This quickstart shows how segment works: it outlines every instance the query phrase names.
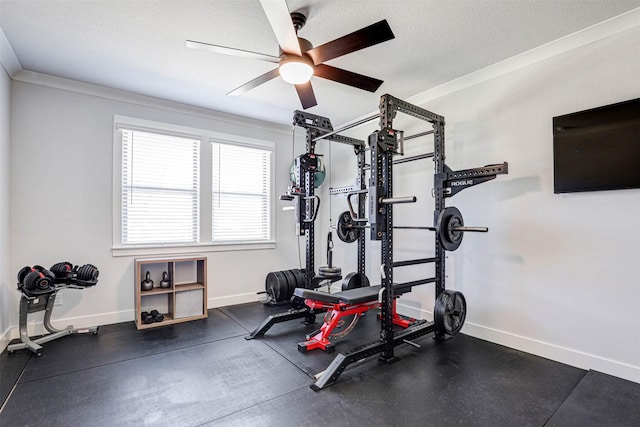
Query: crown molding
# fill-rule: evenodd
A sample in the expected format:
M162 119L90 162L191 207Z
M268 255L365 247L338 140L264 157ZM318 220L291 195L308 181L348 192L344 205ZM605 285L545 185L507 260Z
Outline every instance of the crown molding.
M407 98L406 101L418 106L422 106L429 102L458 91L481 83L567 52L607 38L623 32L640 26L640 7L639 7L581 30L486 67L422 92ZM336 127L338 128L365 118L377 113L379 111L372 111L371 113L358 117L351 121Z
M443 84L410 97L407 101L416 105L421 105L427 102L466 88L517 70L604 39L633 28L640 27L640 7L627 12L532 49Z
M22 70L13 77L14 81L21 82L79 93L112 100L150 107L217 121L290 135L292 127L255 119L182 103L135 93L123 90L102 86L31 71Z
M11 78L13 78L18 72L22 71L22 67L13 50L9 42L1 28L0 29L0 62Z

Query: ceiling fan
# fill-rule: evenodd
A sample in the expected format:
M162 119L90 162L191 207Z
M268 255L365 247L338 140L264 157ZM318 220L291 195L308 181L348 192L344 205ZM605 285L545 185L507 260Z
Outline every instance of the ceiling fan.
M228 93L227 95L240 95L279 76L289 83L294 84L303 109L317 105L310 78L316 76L368 91L375 92L384 81L324 64L324 62L341 56L395 38L386 19L314 48L308 40L298 37L297 33L305 24L306 16L299 12L290 13L285 0L259 0L280 46L280 57L190 40L185 41L188 48L201 49L227 55L261 60L278 64L278 67L248 82Z

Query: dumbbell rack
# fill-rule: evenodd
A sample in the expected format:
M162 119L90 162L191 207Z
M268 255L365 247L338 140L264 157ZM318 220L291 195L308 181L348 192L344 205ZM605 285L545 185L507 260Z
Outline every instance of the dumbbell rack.
M22 349L28 349L40 357L42 353L42 344L49 342L68 335L87 333L97 334L99 329L98 325L86 328L74 328L71 324L63 329L58 329L53 326L51 322L51 318L54 307L57 294L64 289L83 289L86 287L69 284L63 285L57 285L52 289L39 293L22 290L19 312L19 333L21 342L9 345L6 350L10 353ZM28 334L27 325L28 314L41 311L45 311L43 322L44 328L50 333L39 338L31 339Z

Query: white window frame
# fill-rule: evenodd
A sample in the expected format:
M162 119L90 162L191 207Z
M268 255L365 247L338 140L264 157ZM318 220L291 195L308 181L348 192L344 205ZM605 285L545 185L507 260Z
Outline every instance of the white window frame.
M118 115L114 115L113 128L113 237L112 256L139 256L190 253L213 251L222 251L268 249L275 249L275 203L273 199L275 192L275 146L274 142L177 125ZM200 140L200 188L199 243L179 244L171 243L147 245L123 245L121 240L122 236L122 137L120 129L128 129L193 138ZM248 241L212 242L212 217L211 207L212 203L212 141L271 150L271 190L270 219L269 223L271 240L266 241Z

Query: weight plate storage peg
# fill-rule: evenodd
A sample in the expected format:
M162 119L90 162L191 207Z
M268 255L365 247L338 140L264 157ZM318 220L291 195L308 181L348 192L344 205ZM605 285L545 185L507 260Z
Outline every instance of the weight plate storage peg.
M462 230L457 230L458 227L463 227L464 225L463 219L460 211L452 206L446 208L440 212L436 225L437 234L440 242L445 249L449 251L455 251L461 245L464 233Z
M459 333L464 323L466 316L466 300L461 292L449 290L443 290L436 300L434 310L434 318L435 328L437 332L453 336Z

